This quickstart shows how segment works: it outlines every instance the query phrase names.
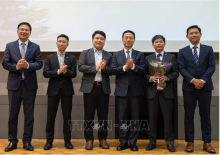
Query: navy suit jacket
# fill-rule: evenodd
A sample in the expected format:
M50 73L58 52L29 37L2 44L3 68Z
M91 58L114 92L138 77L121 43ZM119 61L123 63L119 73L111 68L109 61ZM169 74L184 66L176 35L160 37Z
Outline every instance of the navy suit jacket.
M3 58L3 60L2 64L4 68L5 69L9 71L7 85L7 89L10 90L16 90L19 88L21 81L22 74L21 69L19 70L16 69L17 62L22 58L20 51L19 46L18 40L15 41L7 44L6 47ZM38 88L36 72L36 70L38 70L42 68L43 64L42 65L41 53L39 45L36 44L30 41L29 41L25 56L26 61L29 63L29 69L23 69L24 71L24 75L25 79L24 81L27 89L29 90L33 90Z
M130 89L133 96L140 96L144 94L143 85L142 76L145 72L145 60L144 55L142 52L132 49L131 57L133 58L133 62L135 65L135 66L134 70L129 69L129 70L125 72L123 71L123 67L126 63L127 60L125 54L124 49L122 50L117 52L113 54L111 66L112 72L112 74L116 75L116 82L115 91L114 95L117 96L126 96L126 95L128 91L128 87L130 84Z
M213 85L211 77L215 71L215 59L213 50L211 46L200 44L200 51L199 55L198 66L196 65L192 52L189 45L179 50L178 59L179 69L180 73L183 77L183 81L182 88L183 91L193 91L195 88L195 86L191 83L190 82L193 78L205 80L203 81L207 81L201 89L202 90L214 90Z

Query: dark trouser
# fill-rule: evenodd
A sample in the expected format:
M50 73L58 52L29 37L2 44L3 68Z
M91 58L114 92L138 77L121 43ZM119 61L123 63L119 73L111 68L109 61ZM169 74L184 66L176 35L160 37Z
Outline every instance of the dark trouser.
M119 137L120 143L128 143L128 141L131 143L136 143L137 139L139 135L139 128L140 110L140 102L139 104L140 97L138 96L133 96L129 87L127 95L124 97L116 96L116 101L118 109L118 116L119 128L118 126ZM128 113L132 114L131 115L131 117L130 122L128 122ZM128 110L130 106L130 113ZM129 124L128 126L127 123L129 123Z
M197 103L197 99L198 101L199 111L201 119L202 138L202 139L204 142L205 143L210 143L211 141L211 129L210 110L211 98L212 94L210 89L210 91L206 91L198 90L194 89L196 90L189 92L184 91L183 93L184 99L185 119L185 138L186 142L194 142L194 116L195 110Z
M158 90L155 97L152 99L148 99L148 104L149 122L149 128L150 130L148 132L149 139L151 144L156 144L157 132L157 121L159 108L160 106L162 114L164 121L164 134L166 143L169 145L173 144L174 142L173 123L172 124L173 117L172 119L173 105L173 99L169 99L165 98L161 91Z
M19 86L18 90L8 90L9 108L9 112L8 131L8 137L9 141L13 143L17 143L18 142L17 135L18 115L20 111L21 103L23 101L24 122L24 130L22 142L31 142L33 133L34 113L34 105L36 94L36 89L34 90L29 90L26 88L25 83L26 82L22 81L20 87Z
M102 87L102 85L98 85L95 82L92 90L91 93L85 93L83 94L84 102L84 136L86 141L94 140L93 132L94 122L94 117L96 109L97 109L98 121L99 122L98 127L98 137L99 141L104 139L105 140L106 140L108 133L107 129L108 123L107 124L108 118L108 114L109 98L109 94L104 94Z
M56 96L48 96L48 104L47 115L46 134L47 138L47 142L52 143L54 139L54 130L56 114L59 106L59 101L61 98L61 104L63 119L63 129L64 141L66 142L70 142L71 140L71 120L72 102L72 96L65 96L62 89L60 89L58 95Z

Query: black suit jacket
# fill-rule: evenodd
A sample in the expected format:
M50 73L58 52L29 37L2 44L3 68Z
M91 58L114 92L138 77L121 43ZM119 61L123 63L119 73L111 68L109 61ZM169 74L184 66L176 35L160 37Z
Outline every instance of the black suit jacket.
M190 46L187 46L179 50L178 58L178 62L180 71L180 73L183 77L183 81L182 88L183 91L192 91L196 88L195 87L192 82L191 84L190 82L193 78L205 80L206 82L202 88L200 89L205 91L208 90L212 90L214 89L213 85L212 80L211 78L215 71L215 58L213 50L211 46L200 44L200 51L198 63L198 67L196 64L193 56L192 51L190 48Z
M80 72L83 72L83 75L81 85L80 92L86 93L90 93L92 90L96 73L96 67L94 54L94 50L93 48L89 48L91 49L84 50L80 55L78 63L78 68ZM111 75L111 71L110 64L112 57L112 55L106 51L104 49L102 52L102 59L105 59L107 62L105 69L104 68L101 72L102 76L102 84L103 92L106 94L111 94L110 83L109 75Z
M10 90L17 90L19 87L21 83L22 72L21 69L19 70L16 69L17 62L22 58L20 52L18 40L15 41L10 43L9 42L6 46L6 48L5 50L2 64L4 68L5 69L9 71L7 85L7 89ZM28 90L34 90L38 88L36 72L36 70L38 70L42 68L43 64L42 65L41 53L39 45L36 44L30 41L29 41L26 53L25 54L25 58L26 60L29 64L29 69L23 69L25 78L24 82Z
M177 60L175 56L175 55L168 53L164 52L163 59L163 61L168 62L172 62L173 64L173 65L165 74L169 79L169 81L166 81L167 86L162 90L164 97L172 99L173 97L174 99L174 93L173 80L177 79L179 75L178 64L177 65ZM156 60L156 54L154 53L146 57L146 73L145 78L147 81L147 99L153 99L155 96L157 92L157 85L153 82L149 82L150 77L154 75L154 73L150 64L150 63L152 60Z
M77 74L76 69L76 60L74 56L66 53L65 56L64 63L68 66L67 70L65 74L62 73L58 75L57 72L60 67L59 64L57 53L52 54L48 55L45 61L43 74L45 78L50 78L49 81L47 92L47 95L50 96L56 96L58 93L61 85L65 96L70 96L74 94L73 84L72 82L72 78L75 78Z
M122 50L117 52L113 54L112 62L111 66L112 70L112 74L116 75L116 84L114 96L126 96L128 89L128 88L130 84L130 89L132 93L133 96L140 96L144 94L143 87L142 75L145 73L145 62L144 55L142 52L132 49L131 57L133 58L133 62L135 65L135 66L134 70L129 69L129 70L125 72L123 71L123 67L126 63L127 59L126 60L124 49Z

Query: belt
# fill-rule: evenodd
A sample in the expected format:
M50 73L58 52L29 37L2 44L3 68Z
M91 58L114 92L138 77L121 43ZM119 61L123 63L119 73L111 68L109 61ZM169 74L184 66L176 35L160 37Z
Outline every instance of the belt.
M102 84L102 81L94 81L95 84L100 85Z
M21 78L21 80L25 80L25 78Z

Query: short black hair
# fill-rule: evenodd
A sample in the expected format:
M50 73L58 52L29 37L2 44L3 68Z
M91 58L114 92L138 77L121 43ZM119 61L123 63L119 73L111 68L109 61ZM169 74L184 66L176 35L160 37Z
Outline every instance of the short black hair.
M162 39L164 42L165 44L165 38L161 35L155 35L152 39L152 45L156 39Z
M123 32L122 37L123 38L125 33L132 33L134 37L135 40L135 33L134 32L130 30L127 30Z
M57 38L58 41L58 38L62 37L66 38L69 43L69 37L68 36L64 34L60 34Z
M92 35L92 39L94 39L95 35L98 34L102 35L106 41L106 35L103 31L99 30L96 30Z
M196 25L191 25L193 26L188 27L186 32L188 36L188 34L189 30L195 28L197 28L201 34L201 28Z
M25 25L29 26L30 31L32 31L31 25L27 22L22 22L18 24L17 28L18 30L21 25Z

